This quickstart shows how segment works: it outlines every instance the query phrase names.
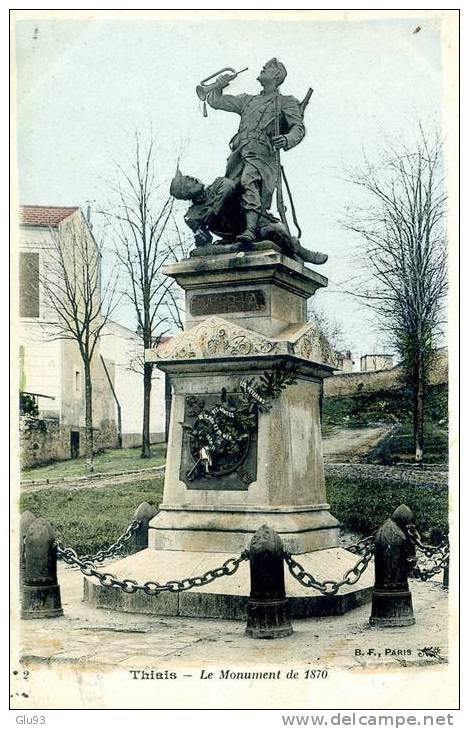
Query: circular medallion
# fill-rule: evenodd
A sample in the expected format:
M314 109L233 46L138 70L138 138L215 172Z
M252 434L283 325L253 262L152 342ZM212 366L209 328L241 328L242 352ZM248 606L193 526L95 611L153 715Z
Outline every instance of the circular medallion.
M212 408L203 410L197 417L192 427L192 431L189 440L189 446L192 457L196 463L202 458L205 466L204 471L205 476L214 478L229 474L239 468L248 455L250 446L250 434L246 431L245 424L236 417L236 411L222 405L218 405Z

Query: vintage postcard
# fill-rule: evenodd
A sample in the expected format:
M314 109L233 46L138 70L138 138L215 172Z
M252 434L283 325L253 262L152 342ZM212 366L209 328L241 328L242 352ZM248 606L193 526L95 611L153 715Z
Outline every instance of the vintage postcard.
M452 724L459 702L458 263L458 10L15 10L11 14L12 202L11 212L12 328L12 597L10 702L19 717L39 718L49 709L278 709L280 725L313 722L354 726L360 713L378 711L394 726L425 723Z

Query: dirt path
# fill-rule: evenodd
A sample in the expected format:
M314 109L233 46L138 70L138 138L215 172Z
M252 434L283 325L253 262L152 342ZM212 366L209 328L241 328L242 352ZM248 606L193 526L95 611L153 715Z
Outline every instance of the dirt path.
M447 469L437 466L429 466L417 471L410 467L399 466L395 467L358 463L360 457L380 442L393 429L391 425L359 428L332 428L323 440L323 451L327 474L339 473L350 478L363 477L374 477L393 481L405 479L409 481L447 483ZM133 481L146 481L164 475L164 465L150 469L116 474L104 474L92 477L87 476L75 479L65 479L48 482L44 480L33 482L25 482L21 484L21 491L26 493L43 490L62 490L107 487Z
M323 448L326 476L339 475L352 481L356 480L369 479L385 480L391 483L400 483L404 480L413 483L420 483L428 485L443 485L448 483L448 468L440 465L427 465L418 469L410 465L399 465L393 466L363 463L359 462L361 456L377 445L392 429L393 425L383 426L349 429L334 428L323 440Z
M391 431L393 426L389 425L360 428L333 428L331 432L323 438L323 451L325 462L338 462L349 461L353 458L361 456L377 444Z
M154 468L117 474L105 474L93 477L86 476L75 479L66 479L50 481L25 482L21 483L21 492L25 493L30 492L46 490L63 490L92 488L107 487L135 481L144 481L153 479L164 475L165 466L163 465Z

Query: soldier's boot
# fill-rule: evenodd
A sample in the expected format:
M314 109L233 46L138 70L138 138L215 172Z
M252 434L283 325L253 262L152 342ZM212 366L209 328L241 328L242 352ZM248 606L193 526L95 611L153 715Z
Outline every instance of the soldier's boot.
M309 250L303 247L300 243L299 239L295 237L289 236L289 244L292 250L292 253L287 250L287 255L293 255L294 259L314 264L324 264L328 259L328 255L323 253Z
M300 250L297 251L297 254L306 262L312 263L317 265L326 263L328 259L328 255L320 252L310 251L302 246L300 246Z
M250 210L246 211L246 228L243 233L237 236L236 241L242 243L252 243L256 241L256 229L259 216L257 212Z

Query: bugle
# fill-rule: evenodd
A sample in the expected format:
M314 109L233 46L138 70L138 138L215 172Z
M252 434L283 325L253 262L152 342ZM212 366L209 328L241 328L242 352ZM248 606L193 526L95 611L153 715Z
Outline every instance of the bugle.
M207 96L210 92L224 88L241 73L249 69L247 67L237 71L230 67L224 67L201 81L200 84L196 86L196 92L198 97L204 104L204 116L207 117L206 104L205 104ZM219 79L210 84L206 82L226 72L230 74L229 78L223 79Z

